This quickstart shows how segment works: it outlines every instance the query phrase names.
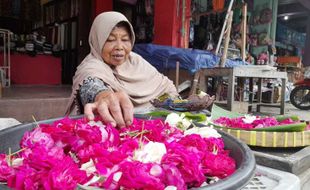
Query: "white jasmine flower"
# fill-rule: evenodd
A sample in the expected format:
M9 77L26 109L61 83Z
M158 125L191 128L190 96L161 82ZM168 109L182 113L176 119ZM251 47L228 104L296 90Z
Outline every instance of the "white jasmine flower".
M246 115L245 114L245 118L242 119L244 123L250 124L254 122L256 120L256 116Z
M178 123L182 121L182 118L176 113L169 113L171 114L167 115L165 122L166 124L167 122L170 126L174 126L176 127Z
M182 120L181 119L181 123L178 124L181 124L181 129L186 130L192 123L192 121L186 118L184 113L183 112L180 116Z
M100 127L99 129L101 133L102 138L102 142L105 142L108 138L109 134L108 133L104 127Z
M209 183L210 184L212 184L220 180L218 177L211 177L211 179Z
M162 169L159 165L155 165L151 167L153 168L150 169L150 174L154 176L158 176L162 173Z
M79 163L79 159L77 158L76 154L71 152L70 150L69 153L69 154L71 158L75 163Z
M113 179L116 183L117 182L119 181L122 175L122 172L116 172L115 174L114 172Z
M216 130L210 127L194 127L190 129L185 131L184 134L186 135L195 134L199 134L201 137L206 138L214 137L215 138L220 138L221 136Z
M12 160L12 166L15 167L21 166L23 163L24 158L16 158Z
M165 145L162 143L150 141L149 143L144 146L140 149L135 151L134 154L134 159L143 163L160 163L162 158L166 153L167 151Z
M207 182L203 182L200 187L204 187L208 185L208 183Z
M177 127L182 129L185 130L191 125L191 120L189 120L186 118L184 113L183 113L180 115L176 113L170 113L166 118L165 123L167 123L171 126Z
M264 125L263 124L259 124L254 128L264 128Z
M172 185L165 187L165 189L163 190L177 190L177 187L175 186L170 186Z
M90 161L83 164L82 164L80 169L86 171L87 176L89 176L93 173L96 172L96 168L92 159L90 159Z

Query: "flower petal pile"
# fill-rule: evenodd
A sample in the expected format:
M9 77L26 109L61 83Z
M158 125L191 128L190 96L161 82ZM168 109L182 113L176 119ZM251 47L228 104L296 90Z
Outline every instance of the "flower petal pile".
M221 117L213 121L214 124L216 124L227 127L233 128L237 128L242 129L249 130L257 128L263 128L289 124L296 123L296 121L295 121L290 118L285 119L281 121L279 121L274 117L265 117L253 116L245 115L245 116L233 118L223 117Z
M200 187L211 179L222 179L232 174L236 168L235 162L229 155L229 151L224 149L224 142L218 134L208 136L208 132L215 133L212 129L202 130L200 135L198 128L187 133L160 120L148 120L134 119L133 125L118 130L110 125L104 125L98 118L93 122L89 122L84 119L73 119L65 118L50 124L42 124L31 131L25 133L20 143L21 148L19 152L7 155L0 153L0 182L6 182L8 187L19 190L40 189L75 189L79 185L100 187L106 189L143 189L152 190L177 189L181 190L196 187Z

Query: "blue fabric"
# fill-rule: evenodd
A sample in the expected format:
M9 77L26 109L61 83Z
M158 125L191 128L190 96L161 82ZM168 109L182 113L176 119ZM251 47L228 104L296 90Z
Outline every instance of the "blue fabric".
M175 47L159 45L149 44L135 44L133 51L140 55L156 68L160 71L167 69L175 69L176 65L176 61L180 61L180 68L188 71L192 74L199 70L203 68L212 68L216 66L220 62L220 58L212 53L208 51L193 49L175 48ZM234 67L240 65L244 65L249 64L240 60L233 60L227 59L225 66L228 67Z

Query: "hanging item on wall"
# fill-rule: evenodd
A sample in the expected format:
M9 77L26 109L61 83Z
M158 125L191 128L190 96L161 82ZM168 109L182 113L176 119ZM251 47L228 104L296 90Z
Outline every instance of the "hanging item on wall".
M153 12L154 6L154 0L137 0L137 2L134 10L135 14L133 14L133 20L135 21L134 28L136 32L136 42L139 43L149 43L153 41L153 37L154 19Z
M260 24L260 13L257 11L255 11L252 18L252 22L250 22L254 25Z
M267 45L269 42L270 38L268 36L267 32L261 32L258 36L258 44L261 45Z
M223 10L224 9L225 1L226 0L214 0L212 1L213 5L213 10L216 11Z
M135 6L136 12L139 15L152 16L153 14L154 4L154 0L138 0Z
M269 57L267 52L263 52L259 54L257 62L257 65L264 65L268 64L269 60Z
M212 35L211 31L210 33L209 31L207 35L207 39L208 37L207 42L204 49L210 51L212 51L214 48L214 43Z
M250 34L250 44L253 46L257 46L258 44L258 38L257 40L258 36L258 35L254 33L255 34Z
M247 52L245 61L249 63L250 64L254 64L255 62L255 58L248 52Z
M152 15L152 5L151 0L145 0L145 11L147 15Z
M234 33L232 36L231 41L234 45L235 47L241 49L242 47L242 41L241 34L239 33Z
M268 51L269 55L276 55L277 51L276 50L275 44L274 46L272 43L269 43L268 46Z
M145 27L139 27L139 30L138 28L136 38L138 42L142 41L146 39L146 34Z
M260 13L260 20L259 20L261 24L270 23L272 20L272 10L269 8L264 8L266 9L262 9Z
M211 16L212 16L211 14L208 18L207 28L207 32L206 41L204 49L210 51L212 51L214 48L213 33L212 35L213 27L213 26L215 19L212 23L212 19Z

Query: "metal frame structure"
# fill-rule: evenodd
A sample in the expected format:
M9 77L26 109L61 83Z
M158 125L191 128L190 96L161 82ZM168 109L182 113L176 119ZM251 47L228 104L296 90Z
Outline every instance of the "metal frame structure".
M11 83L11 70L10 72L11 58L10 54L11 38L12 33L10 30L4 29L0 29L0 39L3 40L3 63L1 60L0 65L0 82L2 83L2 87L10 87Z

